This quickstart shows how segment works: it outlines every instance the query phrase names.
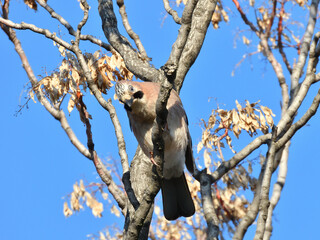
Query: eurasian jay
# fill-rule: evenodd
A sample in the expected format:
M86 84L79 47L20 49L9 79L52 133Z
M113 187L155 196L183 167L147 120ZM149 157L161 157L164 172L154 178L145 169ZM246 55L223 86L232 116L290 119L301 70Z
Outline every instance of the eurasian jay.
M163 137L165 143L164 156L163 179L161 185L163 204L163 209L164 215L167 220L174 220L181 216L188 217L193 215L195 211L195 207L188 187L184 173L184 164L186 164L188 170L192 173L194 172L194 160L192 150L192 145L191 138L189 133L187 117L181 101L176 91L172 90L167 105L168 112L167 121L167 126L164 130ZM152 129L154 120L156 117L156 103L160 89L159 83L127 81L123 80L116 83L115 90L119 101L123 103L128 115L130 126L139 144L145 155L152 159L153 146L152 137Z

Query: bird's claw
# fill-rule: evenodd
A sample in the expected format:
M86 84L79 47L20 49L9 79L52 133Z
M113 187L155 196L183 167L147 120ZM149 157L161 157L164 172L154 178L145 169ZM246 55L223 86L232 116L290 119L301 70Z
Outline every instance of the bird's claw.
M158 167L160 167L155 161L153 157L153 152L150 152L150 159L152 163Z

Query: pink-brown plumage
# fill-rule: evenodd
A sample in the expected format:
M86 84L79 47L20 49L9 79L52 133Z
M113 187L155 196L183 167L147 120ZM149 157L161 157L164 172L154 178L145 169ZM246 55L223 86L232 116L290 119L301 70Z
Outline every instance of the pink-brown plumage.
M168 112L167 121L167 126L163 134L165 144L164 159L164 163L162 189L164 212L165 217L170 220L174 220L180 216L191 216L194 212L194 205L183 173L184 163L192 174L194 170L194 161L191 148L192 145L188 127L187 117L178 94L172 89L167 105ZM153 150L152 135L152 128L154 120L156 116L155 108L158 95L160 88L160 84L148 82L121 81L116 83L116 93L120 101L125 104L131 128L144 153L150 158Z

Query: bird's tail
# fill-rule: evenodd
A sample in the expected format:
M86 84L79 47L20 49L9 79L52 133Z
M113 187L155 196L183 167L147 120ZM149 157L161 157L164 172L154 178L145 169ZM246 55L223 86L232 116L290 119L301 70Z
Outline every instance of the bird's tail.
M174 220L181 216L188 217L192 216L195 212L195 207L188 187L184 173L180 177L176 178L167 179L163 179L161 190L162 190L163 207L164 215L167 220Z

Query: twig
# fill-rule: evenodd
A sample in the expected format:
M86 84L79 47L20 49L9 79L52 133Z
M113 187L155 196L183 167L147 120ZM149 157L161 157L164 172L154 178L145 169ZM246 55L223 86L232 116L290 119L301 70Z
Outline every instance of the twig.
M70 35L74 36L76 35L76 31L73 28L68 21L67 21L60 15L53 10L45 1L41 0L36 0L38 4L42 7L47 11L48 11L52 18L54 18L58 20L68 31ZM81 33L80 38L82 40L88 40L95 44L104 48L109 51L111 51L111 49L110 45L96 38L91 35L82 35Z
M80 37L81 33L81 31L83 27L86 23L88 19L88 16L89 6L86 1L87 0L80 0L80 3L83 7L83 11L84 13L83 18L80 22L77 27L77 30L75 36L76 37L75 42L76 45L79 46Z
M277 0L272 0L273 6L271 15L269 19L269 24L267 28L265 33L267 38L269 38L270 37L271 29L273 25L274 21L274 16L275 18L276 12Z
M181 24L181 18L179 17L177 12L171 8L171 7L168 0L163 0L164 7L168 14L170 14L175 22L178 24Z
M282 40L283 22L283 15L285 14L284 9L284 5L286 1L287 0L283 0L281 3L281 10L279 14L280 16L279 15L278 30L277 28L278 34L278 48L284 62L290 74L292 74L292 67L291 67L289 62L284 51L283 46Z
M36 26L35 25L22 22L19 24L13 22L9 20L2 18L0 18L0 23L7 25L9 27L22 30L26 30L27 29L37 33L41 34L50 39L56 42L66 48L70 50L71 50L71 45L65 41L55 35L55 33L51 33L48 29L43 29Z
M246 15L243 11L238 0L232 0L241 16L241 17L245 23L246 24L248 25L253 32L255 32L258 37L260 36L260 32L254 25L251 21L249 21Z

